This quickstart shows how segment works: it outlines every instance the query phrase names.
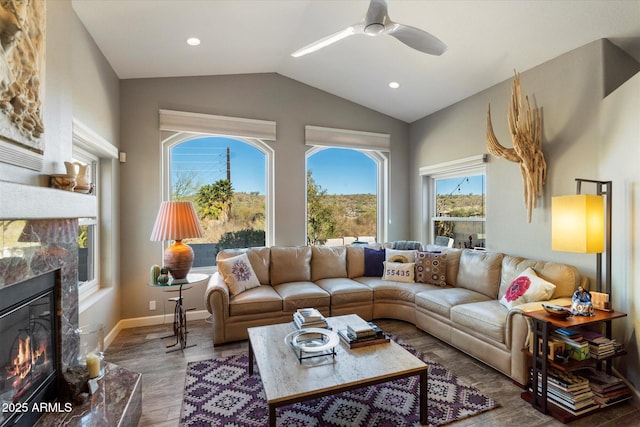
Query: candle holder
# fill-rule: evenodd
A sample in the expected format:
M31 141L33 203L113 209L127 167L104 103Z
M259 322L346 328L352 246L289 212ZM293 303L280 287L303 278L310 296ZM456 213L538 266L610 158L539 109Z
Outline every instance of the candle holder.
M101 324L94 324L80 327L77 331L80 338L80 343L78 363L87 370L90 379L99 379L103 377L105 372L104 359L104 326Z

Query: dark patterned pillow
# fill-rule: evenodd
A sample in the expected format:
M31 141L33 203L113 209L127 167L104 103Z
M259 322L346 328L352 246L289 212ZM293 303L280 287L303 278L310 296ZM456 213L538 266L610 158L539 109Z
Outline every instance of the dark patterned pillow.
M432 284L443 287L446 286L446 254L439 252L417 252L415 259L415 282Z
M382 277L384 271L385 251L384 249L378 250L368 248L364 248L364 276L371 277Z

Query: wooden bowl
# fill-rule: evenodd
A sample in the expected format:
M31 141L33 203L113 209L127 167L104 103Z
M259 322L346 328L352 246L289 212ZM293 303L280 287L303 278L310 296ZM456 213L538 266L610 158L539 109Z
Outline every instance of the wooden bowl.
M571 313L571 312L568 308L556 305L548 304L542 304L542 306L548 314L549 314L555 317L561 318L565 318L572 314Z

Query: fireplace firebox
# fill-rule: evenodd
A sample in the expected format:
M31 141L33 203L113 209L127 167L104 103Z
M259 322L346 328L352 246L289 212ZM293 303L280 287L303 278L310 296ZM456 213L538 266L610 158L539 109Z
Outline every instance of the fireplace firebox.
M60 342L56 303L59 299L56 294L61 271L58 269L0 289L0 427L11 426L32 426L41 414L43 405L56 399L60 358L59 346Z

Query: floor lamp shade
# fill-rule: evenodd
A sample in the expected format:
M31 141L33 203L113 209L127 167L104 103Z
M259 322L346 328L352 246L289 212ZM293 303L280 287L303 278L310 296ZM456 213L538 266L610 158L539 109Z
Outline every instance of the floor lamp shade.
M598 195L586 195L579 194L575 195L552 197L552 250L582 253L605 253L605 203L604 196Z
M164 266L169 269L171 274L174 279L184 279L190 270L192 265L194 256L193 251L188 245L182 243L182 239L203 237L203 233L194 206L191 202L179 202L163 201L160 207L150 239L152 241L176 240L174 244L166 248L164 252Z

